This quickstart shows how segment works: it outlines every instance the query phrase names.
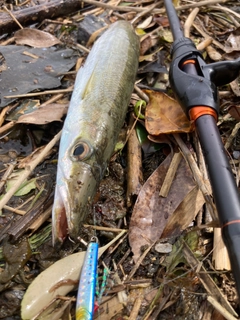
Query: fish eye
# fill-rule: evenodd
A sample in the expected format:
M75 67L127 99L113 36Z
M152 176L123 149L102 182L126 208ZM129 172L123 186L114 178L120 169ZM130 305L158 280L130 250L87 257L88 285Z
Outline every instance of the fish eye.
M87 158L91 155L92 151L91 147L85 142L80 142L72 148L72 156L74 160L79 161L85 160Z

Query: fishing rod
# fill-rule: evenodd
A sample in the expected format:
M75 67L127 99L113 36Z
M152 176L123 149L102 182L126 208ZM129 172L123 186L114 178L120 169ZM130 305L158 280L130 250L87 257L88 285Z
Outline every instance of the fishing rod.
M194 122L203 151L208 171L214 199L216 206L222 230L222 237L227 248L231 264L232 271L236 282L236 288L240 298L240 198L238 190L216 123L219 111L219 102L217 86L225 85L232 81L238 76L240 69L240 59L232 61L224 61L208 64L205 63L201 54L196 48L193 42L188 38L184 37L178 16L171 0L164 0L165 6L174 40L171 53L172 60L169 72L169 81L176 98L189 119Z

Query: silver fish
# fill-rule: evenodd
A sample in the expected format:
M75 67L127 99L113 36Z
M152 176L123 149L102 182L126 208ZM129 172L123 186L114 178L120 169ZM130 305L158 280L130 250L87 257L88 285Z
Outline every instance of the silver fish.
M81 224L85 220L100 181L103 177L106 168L115 146L118 135L124 121L133 88L138 65L139 53L139 40L130 24L125 21L118 21L111 25L109 29L96 41L84 65L79 71L76 78L74 90L72 95L68 112L64 125L60 145L57 173L57 177L54 202L52 214L53 232L53 244L58 240L63 241L67 234L74 238L78 237Z

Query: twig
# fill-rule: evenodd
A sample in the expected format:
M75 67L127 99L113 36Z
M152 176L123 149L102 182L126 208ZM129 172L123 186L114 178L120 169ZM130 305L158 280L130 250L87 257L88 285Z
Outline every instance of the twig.
M16 121L12 121L10 122L9 122L1 127L0 128L0 135L6 131L10 129L15 125Z
M220 6L210 6L210 8L226 12L228 12L235 16L239 19L240 19L240 14L239 14L236 12L226 7L223 7L219 5Z
M162 186L160 190L159 196L161 196L165 198L167 197L172 184L174 178L180 163L182 156L181 152L178 152L174 153L173 157L167 172L163 182Z
M14 163L10 163L8 166L8 167L5 172L1 179L0 184L0 194L2 190L2 189L6 182L9 176L10 176L14 169L16 165L16 162L12 162Z
M185 37L190 37L190 29L194 20L196 17L199 11L199 8L194 8L190 14L189 15L186 21L185 20L184 29L184 33Z
M12 207L6 205L5 204L3 208L12 212L20 215L24 215L26 212L27 211L12 208Z
M145 8L136 7L128 6L116 6L101 2L94 0L83 0L83 2L93 5L97 6L95 7L100 7L106 9L114 10L125 12L143 12L147 9ZM161 12L163 12L166 10L162 9Z
M83 2L94 5L98 7L101 7L105 9L115 10L125 12L141 12L145 11L145 8L136 7L128 6L115 6L105 3L94 0L83 0ZM230 0L213 0L207 1L209 0L203 0L205 1L200 1L196 3L179 6L175 8L177 11L184 10L197 7L208 6L212 4L221 3L225 3L229 1ZM160 8L162 9L154 9L153 8L152 13L163 13L165 12L165 8Z
M207 1L209 0L203 0L205 1L200 1L195 3L179 6L174 9L179 10L185 10L187 9L199 7L206 6L208 7L209 5L217 3L225 3L229 1L230 0L213 0Z
M153 3L152 5L145 7L145 10L141 12L137 15L134 18L131 22L131 24L133 24L140 19L140 18L149 13L157 6L159 5L159 2L155 2L157 3Z
M211 294L215 296L221 304L227 311L233 315L237 315L236 313L228 301L220 290L216 284L207 272L203 265L194 255L194 254L185 241L183 241L183 246L182 251L185 258L190 266L193 270L196 270L197 275L205 289L208 294Z
M135 84L134 87L134 89L137 93L140 98L146 101L146 103L149 103L149 99L148 95L144 92Z
M210 38L210 36L204 31L195 23L193 23L194 28L205 38ZM215 45L225 52L225 48L222 44L217 41L213 39L212 41L214 45Z
M128 320L133 320L137 319L139 311L143 301L144 297L142 289L138 289L137 293L137 297L135 301L129 317Z
M3 8L11 17L17 24L22 30L23 28L23 27L15 17L12 12L8 10L6 6L3 6Z
M133 197L138 195L143 184L142 163L142 152L140 144L135 130L131 130L128 141L127 150L127 191L126 195L127 201L127 205L129 208L132 204ZM130 122L129 124L131 128L135 126L135 120L132 114L130 116Z
M52 90L48 90L39 92L35 92L26 94L22 94L16 95L7 96L3 97L6 99L19 98L31 97L45 95L52 94L56 94L72 92L73 90L73 88L71 87L66 89Z
M156 241L154 241L143 253L139 258L136 263L134 267L129 274L126 280L128 281L132 280L131 279L134 275L138 268L141 264L144 259L153 246L155 245Z
M90 228L96 230L102 231L115 232L127 232L128 230L116 228L112 228L100 226L92 225L84 224L83 226L86 228Z
M8 106L2 109L4 110L1 111L0 118L0 128L5 120L5 116L8 111L9 111L10 107L11 106Z
M219 126L225 121L229 120L232 116L228 113L225 115L218 121L217 126Z
M56 135L55 135L53 139L49 142L38 156L37 158L36 158L29 164L18 178L15 183L13 187L6 193L0 201L0 211L3 207L3 206L7 204L7 203L21 185L28 177L36 167L45 157L57 142L60 139L62 131L61 131Z
M226 247L223 241L221 232L221 228L214 228L214 240L213 249L212 260L214 264L214 268L217 270L231 270L231 267L228 252Z
M201 51L203 50L211 44L213 40L212 38L207 38L205 39L197 45L197 50Z
M197 153L199 168L202 173L204 181L208 181L208 185L211 190L211 194L212 193L212 189L209 181L208 174L205 161L203 154L202 148L197 135L195 131L194 140ZM204 223L210 223L212 220L212 218L209 212L208 207L206 207L205 210L205 219Z
M237 123L233 129L224 146L226 150L230 147L234 138L237 134L237 133L240 128L240 123Z
M79 49L87 53L91 52L90 51L89 49L82 45L78 43L76 43L75 46Z
M232 315L223 307L222 306L216 299L211 296L207 296L207 298L208 302L212 304L213 305L215 309L219 311L219 313L221 313L225 319L230 320L237 320L237 318Z

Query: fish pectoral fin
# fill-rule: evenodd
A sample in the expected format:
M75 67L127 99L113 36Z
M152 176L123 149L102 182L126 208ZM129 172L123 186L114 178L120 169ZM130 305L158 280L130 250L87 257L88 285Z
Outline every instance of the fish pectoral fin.
M95 73L95 67L94 67L88 80L85 87L84 91L82 93L82 97L80 98L85 99L87 95L91 92L93 87L94 87Z

